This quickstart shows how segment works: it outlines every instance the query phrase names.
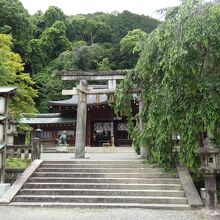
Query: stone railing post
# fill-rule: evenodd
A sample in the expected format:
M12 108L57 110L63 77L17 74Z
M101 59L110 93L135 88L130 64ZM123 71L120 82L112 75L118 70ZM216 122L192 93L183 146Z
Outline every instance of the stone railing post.
M0 170L1 174L0 178L1 178L0 180L2 185L4 183L5 169L6 152L6 146L2 146L2 148L0 150Z

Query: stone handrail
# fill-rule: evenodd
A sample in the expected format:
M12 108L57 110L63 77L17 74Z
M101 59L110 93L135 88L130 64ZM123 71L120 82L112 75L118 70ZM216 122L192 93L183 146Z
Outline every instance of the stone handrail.
M31 158L30 154L31 156L32 145L7 145L6 150L7 148L6 158L25 158L23 159Z

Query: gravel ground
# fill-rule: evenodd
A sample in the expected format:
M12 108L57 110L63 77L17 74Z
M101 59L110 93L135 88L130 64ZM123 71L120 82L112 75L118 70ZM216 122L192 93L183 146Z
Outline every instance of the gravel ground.
M203 210L193 210L181 211L161 210L139 209L74 209L56 208L58 209L52 208L28 208L12 207L8 207L0 206L0 220L42 220L73 220L71 219L78 220L209 220L206 218Z

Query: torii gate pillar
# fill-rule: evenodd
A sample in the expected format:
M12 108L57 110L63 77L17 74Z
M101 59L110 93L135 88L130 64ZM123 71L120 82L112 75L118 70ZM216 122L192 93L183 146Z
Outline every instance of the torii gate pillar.
M79 98L77 110L77 118L76 133L76 137L75 150L76 148L75 154L75 158L85 158L85 154L86 136L86 129L87 111L87 94L81 91L83 90L87 90L87 80L80 80L79 88L78 93L78 98Z

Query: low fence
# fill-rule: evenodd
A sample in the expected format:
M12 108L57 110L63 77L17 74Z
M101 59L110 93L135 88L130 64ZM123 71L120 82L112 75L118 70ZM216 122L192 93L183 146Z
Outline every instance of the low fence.
M32 145L8 145L6 148L6 158L17 158L26 159L31 158Z

